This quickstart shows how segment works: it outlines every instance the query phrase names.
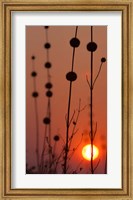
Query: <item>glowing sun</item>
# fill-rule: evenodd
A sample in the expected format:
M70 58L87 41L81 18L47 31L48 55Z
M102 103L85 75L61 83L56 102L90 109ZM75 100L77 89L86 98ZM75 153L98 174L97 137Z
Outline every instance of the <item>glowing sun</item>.
M91 144L87 144L89 145L84 146L82 150L82 154L83 158L90 161L91 159ZM97 158L99 154L99 150L94 144L93 146L93 160Z

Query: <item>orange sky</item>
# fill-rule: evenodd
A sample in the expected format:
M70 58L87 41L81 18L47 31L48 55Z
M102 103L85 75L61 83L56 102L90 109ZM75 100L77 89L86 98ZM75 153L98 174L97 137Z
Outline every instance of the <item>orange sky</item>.
M46 50L44 47L46 40L45 30L43 26L27 26L26 29L26 148L26 155L28 166L36 165L35 145L36 135L35 131L36 127L35 121L34 100L31 95L33 91L33 78L31 77L32 67L31 55L36 55L35 64L35 69L38 74L36 79L37 85L37 91L39 92L39 96L37 99L38 104L39 122L40 146L40 151L42 151L42 144L45 127L43 123L43 119L46 114L47 99L45 95L46 90L44 86L47 80L46 68L43 66L46 61ZM48 39L51 44L51 47L49 51L50 60L52 64L52 68L50 69L53 95L51 99L51 108L52 112L51 119L51 123L52 135L61 135L63 139L65 139L66 127L65 120L65 116L67 112L67 107L69 88L69 83L66 79L66 72L71 71L72 55L72 48L69 43L70 39L75 35L75 26L50 26L48 30ZM86 47L87 43L91 41L91 35L90 26L79 26L77 36L80 41L80 45L77 49L76 47L74 70L77 74L77 80L73 83L71 105L71 116L78 107L79 99L81 99L81 107L89 104L89 88L86 79L86 75L90 76L90 52L87 51ZM104 173L107 133L107 63L103 63L102 69L94 88L94 96L93 109L94 125L97 121L98 128L94 143L100 149L100 164L95 173ZM81 112L79 118L77 126L78 131L72 143L72 148L74 148L79 142L82 133L84 134L82 142L72 159L71 164L72 168L75 168L82 159L82 147L89 142L88 131L90 130L89 121L89 110L88 105L85 110ZM107 26L94 26L93 31L93 40L98 46L97 50L94 53L94 77L96 76L101 62L101 57L107 58ZM86 173L86 170L89 169L89 162L84 160L82 164L83 169L82 173ZM56 148L57 153L61 150L63 143L60 139Z

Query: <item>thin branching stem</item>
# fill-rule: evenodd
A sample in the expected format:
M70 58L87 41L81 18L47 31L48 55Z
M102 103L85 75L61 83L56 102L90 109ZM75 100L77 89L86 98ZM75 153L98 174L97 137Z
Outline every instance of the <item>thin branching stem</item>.
M48 138L47 145L48 143L49 159L49 170L51 170L50 167L51 164L50 164L52 160L52 154L51 139L51 100L49 96L48 98L47 107L47 111L46 116L49 118L50 122L49 124L45 124L45 128L44 137L43 146L41 158L41 165L45 164L44 163L44 154L46 147L45 148L46 144L46 137ZM51 82L51 77L49 68L47 68L47 81L50 82ZM45 32L45 38L47 44L49 41L48 34L48 30L46 27ZM49 61L49 48L47 48L46 53L46 59L48 63Z
M37 163L38 173L40 171L39 166L40 165L39 161L40 163L39 158L39 122L38 109L38 105L37 98L34 98L34 104L35 112L35 116L36 120L35 118L36 126L36 159ZM37 76L33 77L33 83L34 91L36 91L36 77ZM32 68L34 72L35 68L35 63L34 62L36 61L32 60Z
M49 128L49 165L52 161L52 157L51 159L52 155L52 151L51 140L51 123L50 121ZM48 107L49 113L48 114L50 120L51 118L51 102L49 97L48 99Z
M75 114L75 109L73 113L73 114L70 120L69 125L70 126Z
M97 168L100 162L100 159L99 159L94 169L94 173Z
M72 90L72 81L70 81L69 90L68 105L67 115L66 128L66 142L65 149L64 164L64 169L63 171L65 175L67 172L67 164L68 152L68 150L69 152L68 147L69 133L70 115L71 102ZM73 73L74 67L74 63L75 51L75 47L73 47L72 63L72 67L71 70ZM76 25L75 37L76 39L77 35L78 25L77 27Z
M44 137L43 144L42 152L41 157L41 166L43 166L44 162L44 156L46 144L45 146L46 143L46 139L47 131L47 126L45 125Z
M86 76L86 80L88 84L90 89L91 89L90 83L89 82L87 74Z
M94 174L94 173L100 162L100 159L98 162L96 166L94 168L93 157L93 147L94 139L96 135L97 131L97 121L96 124L95 130L93 130L93 90L96 82L100 74L103 62L107 61L106 60L105 58L101 59L101 63L97 74L95 78L94 79L93 81L93 59L94 55L93 54L95 50L93 52L93 48L91 51L91 58L90 63L91 61L90 66L91 64L90 71L90 80L89 82L88 77L86 74L86 79L89 86L90 92L90 130L89 134L91 145L91 160L90 169L92 174ZM91 26L91 43L94 44L93 41L93 26ZM106 169L106 166L105 167Z
M106 155L105 162L105 166L104 173L107 174L107 149L106 151Z
M81 110L81 99L79 99L79 107L78 107L76 119L75 118L73 129L71 135L69 139L69 149L70 149L72 141L73 138L76 133L77 133L78 129L76 130L75 131L79 117L81 111L82 112L86 107L85 105Z
M98 73L97 74L93 83L93 88L99 75L100 74L103 62L101 62Z
M93 142L95 137L95 136L97 132L97 121L96 123L95 130L93 136Z
M72 86L72 82L70 82L69 93L68 107L67 118L67 122L66 126L67 124L66 137L66 141L65 150L64 165L64 174L66 174L67 167L67 163L68 151L68 147L69 133L69 125L70 111L71 96Z
M90 76L91 74L90 81L90 127L91 139L90 137L91 141L91 171L92 175L94 173L93 160L93 51L91 51L91 71ZM93 26L91 26L91 42L93 42Z
M83 133L79 142L76 147L72 150L72 152L69 156L69 160L70 160L75 152L78 148L81 143L83 138Z

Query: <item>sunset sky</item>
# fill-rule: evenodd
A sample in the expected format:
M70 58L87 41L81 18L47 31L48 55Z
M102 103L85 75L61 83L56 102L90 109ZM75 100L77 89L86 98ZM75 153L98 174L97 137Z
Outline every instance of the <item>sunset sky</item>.
M39 129L39 152L42 152L45 127L43 120L46 115L47 107L47 101L45 84L47 83L47 72L44 65L47 60L47 51L44 47L46 40L46 29L42 26L27 26L26 29L26 161L29 167L36 166L36 122L34 98L32 96L32 92L34 92L33 79L31 75L33 68L33 60L30 58L34 55L36 59L34 61L34 69L37 73L36 82L36 87L39 94L37 98ZM48 40L51 45L49 52L49 59L53 66L50 68L51 82L53 86L52 90L53 94L51 98L51 130L52 144L55 149L55 153L58 154L62 150L64 143L66 131L66 124L65 117L67 113L67 109L69 90L69 83L66 79L66 74L71 70L73 49L70 45L69 40L75 36L75 26L50 26L48 29ZM77 38L80 40L80 46L75 50L74 71L77 75L77 80L73 82L72 90L71 107L70 117L78 108L80 98L81 100L81 108L86 108L80 112L79 119L77 125L77 132L72 141L71 148L72 150L78 145L83 133L83 139L81 143L70 161L70 168L73 170L79 167L83 168L80 173L83 174L90 173L89 169L90 167L90 161L85 160L82 156L82 147L90 143L89 135L90 127L90 111L89 107L90 99L90 91L86 79L86 74L90 79L90 53L86 47L91 40L91 26L78 26ZM93 120L94 128L97 121L97 132L94 143L99 149L99 156L94 162L95 166L100 158L100 163L95 173L100 174L104 173L105 168L107 141L107 62L104 62L100 74L96 82L93 92L94 96L93 109ZM94 78L96 77L101 63L101 58L103 57L107 58L107 26L93 26L93 40L97 45L97 49L94 53ZM60 139L55 145L54 136L59 135ZM70 127L70 132L72 131L72 127ZM60 168L58 173L61 173Z

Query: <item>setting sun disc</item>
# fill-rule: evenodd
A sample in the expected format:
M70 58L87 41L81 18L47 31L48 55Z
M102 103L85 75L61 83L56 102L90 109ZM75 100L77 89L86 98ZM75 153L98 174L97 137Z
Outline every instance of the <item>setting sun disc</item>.
M84 146L82 150L82 154L83 158L90 161L91 159L91 144L87 144L89 145ZM99 154L99 150L94 144L93 146L93 160L97 158Z

